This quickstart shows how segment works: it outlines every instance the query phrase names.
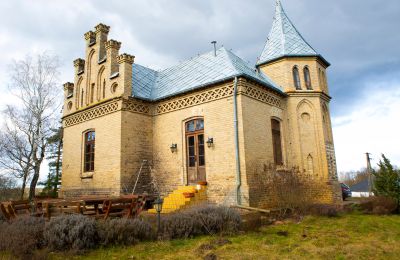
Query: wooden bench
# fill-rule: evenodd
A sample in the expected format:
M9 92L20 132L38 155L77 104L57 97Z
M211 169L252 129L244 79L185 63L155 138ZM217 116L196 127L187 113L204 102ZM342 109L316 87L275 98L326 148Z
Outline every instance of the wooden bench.
M113 199L108 199L104 200L100 214L98 214L98 217L102 217L106 219L110 217L122 217L129 218L136 217L143 210L146 200L145 196L133 195L129 195L131 196L126 196L121 198Z
M68 201L65 200L61 201L46 201L42 202L42 211L44 216L48 219L52 217L64 214L82 214L83 212L83 201L80 200L76 201Z

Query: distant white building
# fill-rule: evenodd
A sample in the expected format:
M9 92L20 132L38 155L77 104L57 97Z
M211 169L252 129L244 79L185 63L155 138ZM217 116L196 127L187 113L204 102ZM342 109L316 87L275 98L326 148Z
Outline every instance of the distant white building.
M352 197L366 197L373 196L373 194L372 192L368 192L370 191L369 184L369 180L367 179L364 180L356 184L351 186L350 189L352 193Z

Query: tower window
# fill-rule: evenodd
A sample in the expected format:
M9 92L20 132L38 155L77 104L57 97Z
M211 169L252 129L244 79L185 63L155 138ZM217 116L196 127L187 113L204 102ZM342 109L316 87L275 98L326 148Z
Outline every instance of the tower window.
M294 68L293 66L293 75L294 83L296 90L301 90L301 85L299 71L296 65Z
M283 163L282 149L281 140L281 136L280 123L278 120L274 119L271 120L272 136L273 145L274 161L275 165L282 165Z
M312 90L311 80L310 76L310 72L308 67L305 67L304 70L304 77L307 90Z
M84 171L86 172L90 172L94 171L95 148L95 133L94 131L90 131L90 132L85 133L84 138Z

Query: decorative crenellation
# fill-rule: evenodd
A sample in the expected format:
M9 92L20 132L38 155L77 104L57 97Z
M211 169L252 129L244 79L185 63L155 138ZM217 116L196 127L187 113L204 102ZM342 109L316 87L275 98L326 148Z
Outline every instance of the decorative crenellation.
M241 92L242 94L255 99L262 102L276 107L281 108L282 104L281 103L281 99L271 94L271 92L260 88L248 85L244 85Z
M109 32L110 28L111 27L104 24L100 23L99 24L95 26L95 32L98 33L100 32L108 34L107 33Z
M123 53L125 54L122 54L117 57L117 61L119 64L124 63L133 64L135 56L129 54Z
M178 99L174 99L157 105L155 110L155 114L161 114L170 112L193 106L227 97L233 95L233 85L226 85L221 87L208 90L201 93L197 93L192 95L183 97Z
M90 46L96 43L96 36L95 32L91 31L89 31L85 33L84 36L84 37L87 42L88 46Z
M105 48L108 49L114 49L119 50L121 46L121 42L116 41L116 40L111 39L107 41L105 45Z
M150 106L147 104L140 102L139 102L135 100L130 99L126 100L123 100L122 106L122 110L136 113L149 114L150 114Z
M73 64L74 64L76 74L80 74L80 73L84 72L85 60L84 60L80 58L79 58L75 60L74 60Z
M337 174L337 170L335 154L334 146L332 143L328 142L325 143L326 149L326 153L328 165L328 171L329 177L328 175L329 180L336 180L338 179Z
M89 109L90 110L79 112L81 113L74 114L63 119L65 123L65 127L67 127L81 123L86 121L106 115L115 112L119 109L119 105L118 101L115 101L108 103Z

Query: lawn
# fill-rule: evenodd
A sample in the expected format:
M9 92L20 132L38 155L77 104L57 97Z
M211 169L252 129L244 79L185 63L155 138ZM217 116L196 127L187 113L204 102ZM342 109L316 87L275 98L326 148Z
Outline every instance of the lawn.
M243 234L227 238L231 243L221 245L215 240L223 240L217 237L202 237L193 239L142 243L131 247L119 247L94 250L84 255L73 257L76 259L201 259L208 254L214 254L220 259L399 259L400 253L400 216L378 216L355 214L351 214L334 218L322 217L307 217L299 224L291 222L278 225L266 226L255 232ZM71 255L52 254L50 259L62 259L71 258Z

